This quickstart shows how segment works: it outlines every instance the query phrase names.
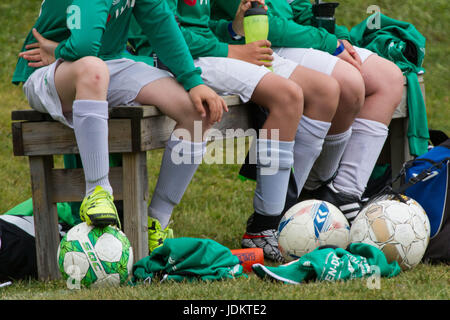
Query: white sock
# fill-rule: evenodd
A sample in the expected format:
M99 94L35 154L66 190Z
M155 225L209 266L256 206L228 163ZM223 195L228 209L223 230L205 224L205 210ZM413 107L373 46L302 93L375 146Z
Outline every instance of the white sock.
M255 212L267 216L275 216L280 214L284 208L291 169L293 164L293 151L294 141L281 141L275 140L257 139L257 172L255 192L253 202Z
M327 135L324 140L321 153L314 164L305 184L305 188L309 190L313 190L319 187L322 183L331 179L338 169L342 157L348 142L351 136L352 129L350 127L346 132L333 135Z
M375 165L388 135L388 127L382 123L370 120L358 118L354 122L352 126L352 134L342 157L341 163L336 177L333 182L336 189L345 193L358 196L360 198L364 192Z
M73 125L79 151L82 162L85 175L86 187L86 195L90 194L94 191L95 187L99 185L112 194L112 189L108 179L109 169L108 132L108 101L84 100L75 100L73 104Z
M299 195L301 191L314 163L321 153L323 143L332 123L311 119L303 115L300 121L295 139L294 152L294 174Z
M148 210L148 215L158 220L163 230L168 225L173 209L181 200L206 151L206 142L201 142L197 143L178 139L176 136L172 135L167 144L164 152L157 184Z

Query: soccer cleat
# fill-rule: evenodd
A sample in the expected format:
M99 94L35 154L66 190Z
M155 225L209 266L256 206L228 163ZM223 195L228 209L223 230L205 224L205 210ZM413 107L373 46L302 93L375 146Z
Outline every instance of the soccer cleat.
M100 186L96 186L94 192L88 196L84 198L80 208L80 219L90 225L97 227L104 227L108 225L116 225L121 228L119 217L114 202L113 196L109 192L105 190Z
M242 248L259 248L263 249L264 255L267 259L277 262L285 262L285 261L278 247L278 242L277 233L276 229L269 229L261 232L254 233L246 232L243 237L241 244Z
M316 199L329 202L334 205L342 212L349 222L351 224L361 210L363 206L363 202L356 196L344 193L339 191L335 188L331 182L329 184L323 185L317 189L313 190L302 190L302 193L299 198L299 202L310 199Z
M165 239L172 238L174 238L173 231L168 225L165 229L162 229L160 222L156 219L154 218L148 217L148 241L149 253L150 253L155 249L163 245Z

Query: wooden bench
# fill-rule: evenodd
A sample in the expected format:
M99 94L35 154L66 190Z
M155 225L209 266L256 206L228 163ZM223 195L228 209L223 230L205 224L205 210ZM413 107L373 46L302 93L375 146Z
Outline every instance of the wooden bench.
M61 202L81 201L85 192L84 174L82 169L68 169L54 168L54 155L77 154L78 150L73 130L51 119L49 115L30 110L18 110L12 112L13 151L15 156L28 156L30 169L35 226L38 275L40 279L54 279L59 277L56 254L59 242L58 221L56 203ZM146 151L163 148L175 126L175 122L159 112L157 108L150 106L140 106L138 107L116 107L111 109L109 123L109 152L122 154L122 167L113 167L110 171L110 181L113 188L115 200L123 200L123 228L133 247L136 261L148 255L147 204L148 198L147 163ZM223 132L229 128L247 130L253 126L249 112L252 105L243 105L237 96L224 97L230 109L220 123L213 127Z
M85 191L84 173L82 169L68 169L54 168L54 155L77 154L78 150L73 130L51 119L49 115L30 110L18 110L12 112L13 151L15 156L28 156L30 169L35 227L38 275L41 280L60 278L57 263L57 248L59 243L58 220L56 203L63 202L81 201ZM146 106L138 107L113 107L110 113L109 126L109 152L122 154L122 167L113 167L110 171L110 180L116 200L123 200L123 229L133 246L135 262L148 255L147 207L148 197L147 164L146 151L164 147L175 125L174 121L161 113L156 107ZM405 98L399 106L394 116L387 150L395 171L408 157L406 134L407 126L407 107ZM247 129L254 128L251 113L252 104L242 104L237 96L226 96L225 99L229 107L229 112L225 114L221 122L214 127L224 133L226 129L244 129L240 132L245 136Z

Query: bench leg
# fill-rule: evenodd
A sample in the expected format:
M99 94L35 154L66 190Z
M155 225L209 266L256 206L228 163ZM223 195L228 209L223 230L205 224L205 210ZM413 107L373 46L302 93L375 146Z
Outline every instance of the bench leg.
M407 138L408 122L408 118L396 118L398 119L393 119L390 125L390 150L391 158L392 174L395 178L400 171L404 163L412 158L410 155L408 137ZM397 181L394 183L394 187L398 187L401 181Z
M136 152L132 153L123 153L123 193L124 215L124 231L130 242L133 248L134 258L134 262L148 256L148 227L147 214L148 192L148 180L147 171L146 152Z
M37 259L38 276L40 280L48 280L61 278L57 262L57 251L60 240L58 228L58 217L56 204L52 202L51 191L52 193L51 178L51 171L53 167L53 156L29 156L31 179L33 207L33 211L35 226L36 251Z

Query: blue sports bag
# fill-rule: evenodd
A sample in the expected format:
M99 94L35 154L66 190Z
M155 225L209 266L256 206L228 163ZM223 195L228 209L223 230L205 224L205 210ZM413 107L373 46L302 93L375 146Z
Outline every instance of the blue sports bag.
M423 207L426 212L430 222L430 241L423 260L431 262L439 261L448 263L450 260L450 196L449 188L450 182L450 139L447 139L445 142L433 148L425 154L405 164L402 171L402 176L404 182L396 192L404 194L414 199Z

